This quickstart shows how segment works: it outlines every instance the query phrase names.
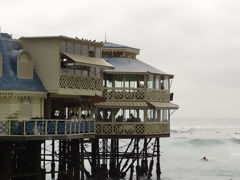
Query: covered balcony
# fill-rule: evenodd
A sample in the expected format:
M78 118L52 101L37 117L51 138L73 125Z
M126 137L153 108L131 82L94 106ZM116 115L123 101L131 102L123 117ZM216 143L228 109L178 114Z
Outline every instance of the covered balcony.
M103 97L107 100L132 100L137 101L141 100L152 101L150 100L159 101L166 101L164 102L170 101L170 90L169 86L170 82L170 76L165 75L153 74L147 73L149 74L105 74L104 77Z
M130 101L126 102L118 101L120 102L112 101L111 103L107 102L98 103L94 104L98 107L96 117L96 136L104 137L107 136L119 136L128 138L133 136L142 137L168 137L170 134L170 110L178 109L178 106L171 103L153 104L148 103L144 102L134 102Z
M102 80L102 70L105 69L113 68L113 66L103 59L102 58L98 58L79 55L74 54L62 53L61 56L61 72L60 77L58 94L77 95L96 96L94 95L102 96L102 87L103 89Z

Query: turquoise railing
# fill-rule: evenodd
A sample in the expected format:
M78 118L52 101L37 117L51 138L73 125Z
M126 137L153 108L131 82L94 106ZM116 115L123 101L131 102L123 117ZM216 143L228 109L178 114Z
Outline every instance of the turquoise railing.
M0 123L0 136L32 136L40 136L57 135L61 136L62 135L69 135L88 134L95 134L95 123L93 119L80 120L76 120L72 121L72 120L50 119L35 119L33 120L1 120Z

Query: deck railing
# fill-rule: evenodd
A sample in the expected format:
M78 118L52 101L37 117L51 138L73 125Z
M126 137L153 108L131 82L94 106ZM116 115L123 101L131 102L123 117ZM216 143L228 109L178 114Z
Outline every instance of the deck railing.
M162 134L167 135L165 134L170 134L170 123L168 122L144 122L146 123L138 122L96 122L96 135L160 135Z
M165 90L148 89L140 88L104 88L103 95L104 98L108 100L154 100L165 101L169 101L170 99L170 92Z
M73 135L90 134L95 134L95 123L93 119L81 120L76 120L74 121L70 120L52 119L20 120L14 120L16 119L11 120L7 119L9 120L1 120L0 123L0 136L53 136L55 135L60 136Z

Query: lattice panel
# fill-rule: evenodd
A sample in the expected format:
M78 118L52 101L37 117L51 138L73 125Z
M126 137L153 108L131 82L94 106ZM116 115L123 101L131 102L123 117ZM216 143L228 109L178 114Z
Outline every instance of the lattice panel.
M37 134L43 135L44 133L45 135L45 122L37 122Z
M121 125L115 125L114 130L115 134L123 134L123 126Z
M83 78L82 81L82 89L88 89L88 78Z
M74 87L74 78L72 76L68 76L67 83L67 87L71 89L75 88Z
M67 79L68 79L66 75L61 75L60 80L60 87L63 88L68 88L67 85Z
M11 134L14 135L23 135L23 122L16 122L12 121L11 124Z
M106 91L108 90L104 90L103 93L103 98L107 99L108 92Z
M96 127L95 131L96 129L96 134L102 134L102 127L99 123L98 125L97 123Z
M100 79L96 79L95 82L95 86L96 90L101 90L102 88L102 80Z
M135 94L136 98L137 99L144 99L145 98L145 94L144 91L136 91L136 96Z
M137 135L138 134L143 134L144 132L144 125L142 124L138 124L138 126L137 124L135 128L137 128L135 130Z
M9 124L6 120L5 122L1 121L0 121L0 134L8 134L8 128Z
M89 79L89 88L90 90L94 90L95 88L95 82L93 78Z
M108 91L107 94L107 98L109 99L113 99L113 91Z
M98 78L92 78L80 76L79 76L61 75L60 80L60 88L80 89L93 90L101 90L102 88L102 79Z
M117 99L123 99L123 92L116 91L114 94L114 98Z
M47 133L50 134L54 134L55 130L55 122L50 122L50 120L47 124Z
M134 126L132 125L125 125L124 128L125 134L133 134L134 132Z
M34 129L35 123L33 122L26 122L26 126L25 133L28 135L33 135L34 133Z
M58 134L64 134L65 132L65 122L58 122L57 129Z
M103 128L103 133L106 134L112 134L112 126L110 125L104 125Z
M128 99L134 99L134 92L126 92L125 94L125 98Z
M76 76L75 79L75 88L78 89L82 89L82 78L80 76Z

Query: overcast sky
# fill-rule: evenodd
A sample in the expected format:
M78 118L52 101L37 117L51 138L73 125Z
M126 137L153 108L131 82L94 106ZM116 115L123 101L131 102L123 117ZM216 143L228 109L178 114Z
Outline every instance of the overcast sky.
M161 70L175 75L172 86L172 90L174 93L174 102L180 106L180 109L174 113L173 118L240 118L240 76L240 0L117 0L37 0L1 0L0 5L0 26L3 32L7 32L11 34L16 38L24 36L61 35L104 41L104 34L107 33L107 41L127 45L141 49L139 59L156 67Z

